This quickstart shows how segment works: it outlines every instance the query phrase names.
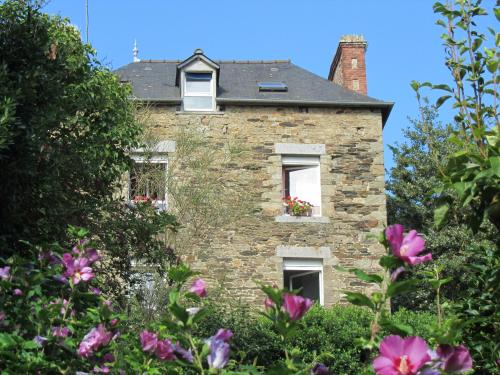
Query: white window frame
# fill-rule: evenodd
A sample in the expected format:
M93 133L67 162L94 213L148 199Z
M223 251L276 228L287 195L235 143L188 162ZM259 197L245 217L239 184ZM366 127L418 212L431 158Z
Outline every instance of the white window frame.
M158 211L166 211L168 208L168 195L166 187L168 168L168 157L165 155L155 155L151 156L141 155L132 155L133 163L142 164L164 164L165 186L165 195L162 200L158 200L153 201L154 206L156 207ZM129 172L128 185L128 200L130 204L133 204L133 198L131 195L132 191L131 186L131 177Z
M323 259L308 258L283 258L283 277L285 271L303 271L301 274L290 276L290 283L288 287L291 289L292 283L292 278L300 276L304 276L311 273L315 272L319 272L319 301L320 305L324 306L324 296L323 263Z
M204 71L195 71L182 71L182 78L183 106L183 110L190 112L203 112L214 111L215 107L215 89L214 80L215 72L210 70ZM209 93L203 92L188 92L187 87L187 74L211 74L211 78L209 82L210 91ZM210 108L186 108L184 100L185 97L212 97Z
M320 159L320 155L288 155L284 154L286 155L282 155L282 173L283 177L282 184L282 197L285 197L285 178L284 176L286 167L310 167L315 168L316 176L319 186L318 185L319 193L319 206L313 206L316 210L313 209L313 217L322 217L322 203L321 180ZM284 211L284 215L291 216ZM299 196L298 199L305 199Z

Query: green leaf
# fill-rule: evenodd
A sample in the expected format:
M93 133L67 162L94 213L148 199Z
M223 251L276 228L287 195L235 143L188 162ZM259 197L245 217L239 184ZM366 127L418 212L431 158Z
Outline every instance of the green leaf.
M492 156L494 157L490 157L489 160L491 165L491 169L494 175L495 175L498 177L500 177L500 156Z
M406 324L401 323L392 321L386 318L381 318L380 323L381 327L387 330L392 334L395 334L405 336L410 336L414 335L414 329L410 326Z
M403 265L404 263L402 260L392 255L385 255L380 258L379 263L383 268L390 269L396 268Z
M445 222L447 218L447 215L449 211L450 207L448 203L446 203L434 209L434 223L437 228L441 228L442 226Z
M375 306L374 304L369 297L361 293L357 292L351 292L345 291L346 298L351 304L359 306L364 306L368 307L373 310L375 310Z
M339 266L337 266L334 268L342 272L348 272L352 273L358 277L359 279L367 282L376 283L380 283L384 280L383 279L380 275L374 274L368 274L363 271L363 270L355 268L353 269L347 269L343 267Z
M453 96L448 95L444 95L446 96L443 96L437 99L436 103L436 107L438 108L445 102Z
M169 311L180 321L185 325L189 319L189 315L187 311L176 303L173 303L168 306Z
M36 349L40 347L40 345L31 340L27 341L24 341L22 344L22 348L28 350Z
M180 266L173 267L169 269L168 273L168 277L173 281L181 284L187 281L187 279L194 275L198 274L197 273L191 270L188 266L184 265L180 265Z
M436 85L433 85L432 88L435 89L443 90L445 91L452 92L452 90L448 85L444 84L440 84Z
M406 280L397 282L394 282L389 285L387 289L387 295L390 297L395 297L393 296L404 294L415 290L416 288L415 287L420 283L419 280L411 279L410 280Z
M8 349L16 346L16 341L12 336L12 335L4 333L0 333L0 348L3 349Z
M410 83L411 88L416 92L418 92L418 91L420 87L420 86L419 82L418 82L414 80L413 79Z
M494 8L495 18L496 16L497 21L500 21L500 8Z

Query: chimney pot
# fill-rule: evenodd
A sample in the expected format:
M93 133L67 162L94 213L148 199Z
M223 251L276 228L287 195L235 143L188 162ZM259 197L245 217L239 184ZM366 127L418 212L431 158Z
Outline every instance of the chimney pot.
M331 65L328 79L333 82L338 84L350 90L358 92L367 96L367 85L366 72L365 55L367 43L362 35L344 35L341 38L336 52Z

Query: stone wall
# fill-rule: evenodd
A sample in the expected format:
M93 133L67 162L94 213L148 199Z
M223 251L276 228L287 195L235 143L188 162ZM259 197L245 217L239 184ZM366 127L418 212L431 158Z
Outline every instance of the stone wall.
M262 302L263 296L254 281L282 284L283 256L317 258L322 258L324 266L324 301L326 306L338 302L342 296L341 290L363 289L364 285L348 275L334 269L334 265L352 266L370 270L377 269L377 259L383 250L369 234L381 230L386 221L381 114L379 110L359 109L248 107L227 106L224 111L211 114L177 113L175 107L155 106L150 109L152 130L160 140L174 140L179 127L194 126L204 130L207 137L218 148L228 136L240 141L247 149L238 164L229 166L225 177L256 203L256 209L224 227L214 229L206 246L210 251L200 251L195 248L182 256L192 267L201 272L212 286L221 282L229 295L247 302ZM276 143L313 144L324 144L326 152L320 158L322 201L322 217L318 220L283 220L281 154L275 154Z

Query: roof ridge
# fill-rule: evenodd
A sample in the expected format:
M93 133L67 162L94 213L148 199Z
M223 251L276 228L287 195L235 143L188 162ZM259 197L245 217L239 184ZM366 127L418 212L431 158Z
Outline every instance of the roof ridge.
M220 63L225 63L246 64L254 64L252 63L259 64L263 64L284 63L291 63L291 59L284 59L280 60L216 60Z
M138 62L141 63L179 63L183 61L181 60L177 60L159 59L140 59L142 60Z
M291 59L284 60L213 60L218 63L223 63L228 64L226 63L243 64L266 64L287 63L291 63ZM181 60L158 59L141 59L140 63L179 63L183 61Z

